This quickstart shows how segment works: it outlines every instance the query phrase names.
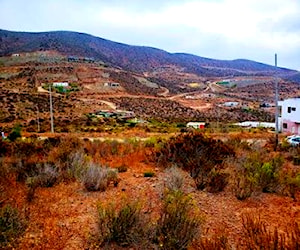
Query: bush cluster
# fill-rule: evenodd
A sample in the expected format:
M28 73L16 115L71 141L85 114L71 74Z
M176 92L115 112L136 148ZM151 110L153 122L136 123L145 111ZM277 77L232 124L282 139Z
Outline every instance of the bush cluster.
M163 203L163 207L161 213L160 218L157 223L155 239L160 249L186 249L192 242L200 233L200 227L202 220L197 213L196 208L192 201L191 197L186 195L179 190L168 193L164 198Z
M235 155L235 154L232 148L226 145L221 141L212 139L205 136L199 132L190 132L173 137L162 145L162 147L156 152L155 159L160 166L165 167L176 165L189 173L194 179L198 189L204 189L211 183L212 171L214 171L214 177L222 168L222 163L227 157ZM226 176L222 175L218 175L219 179ZM222 187L226 181L222 181L221 183Z
M166 194L163 199L162 203L162 208L159 217L156 221L151 220L151 216L144 213L140 202L136 200L132 201L125 200L121 205L111 204L107 205L100 203L98 207L98 230L97 244L101 246L111 246L110 244L114 243L124 247L136 246L140 249L176 249L180 250L187 249L195 238L199 235L202 219L197 211L195 206L192 201L191 197L184 194L180 191L173 191Z
M278 192L281 187L280 175L282 168L284 162L282 156L277 155L266 162L265 155L261 152L254 152L249 154L246 158L241 158L235 162L235 174L233 179L234 185L234 192L236 196L239 200L243 200L251 196L253 192Z

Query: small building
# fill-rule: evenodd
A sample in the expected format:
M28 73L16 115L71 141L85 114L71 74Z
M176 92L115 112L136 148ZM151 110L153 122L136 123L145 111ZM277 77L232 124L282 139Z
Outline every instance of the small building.
M6 137L4 132L2 130L1 134L1 138L4 139L8 138Z
M15 54L10 55L13 57L20 57L20 54L19 53L15 53Z
M226 107L235 107L239 105L239 102L225 102L223 105Z
M69 83L67 82L54 82L53 85L53 87L68 87L69 85Z
M205 128L205 124L207 123L204 122L188 122L187 125L188 128L200 129L204 129Z
M249 121L243 121L245 122L236 123L232 124L234 125L246 128L270 128L275 129L275 123L269 122L265 122Z
M108 87L120 87L120 84L116 82L107 82L103 84L105 85L103 86Z
M281 128L282 132L285 132L295 134L300 134L300 98L290 98L292 99L287 99L283 101L281 101L277 104L281 107L281 119L280 117L281 124Z

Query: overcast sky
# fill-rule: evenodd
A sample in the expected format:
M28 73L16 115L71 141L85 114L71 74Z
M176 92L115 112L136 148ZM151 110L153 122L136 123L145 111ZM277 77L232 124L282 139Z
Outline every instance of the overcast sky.
M67 30L87 33L114 41L135 45L151 46L171 52L183 52L211 58L232 60L240 58L249 59L269 64L274 65L274 54L278 53L278 66L300 70L300 0L0 0L0 28L15 31L34 31Z

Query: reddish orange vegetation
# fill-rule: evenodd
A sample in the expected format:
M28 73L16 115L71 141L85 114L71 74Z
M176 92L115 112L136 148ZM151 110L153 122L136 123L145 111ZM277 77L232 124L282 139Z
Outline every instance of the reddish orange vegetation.
M77 182L61 183L53 187L37 189L33 201L29 203L25 201L26 193L26 186L11 179L5 188L9 201L15 204L20 209L26 207L25 213L28 218L29 223L24 235L20 240L19 249L87 249L90 238L97 230L97 203L102 202L118 202L125 196L134 199L138 197L146 204L149 211L157 211L161 203L160 196L162 189L159 183L164 174L163 170L158 168L152 163L148 161L149 149L141 148L141 149L120 157L120 155L111 155L105 158L95 155L93 160L114 167L122 165L128 166L128 171L124 173L119 173L120 182L117 187L110 186L105 192L87 192L81 184ZM222 234L228 235L229 243L233 243L240 248L244 249L241 217L244 212L258 213L270 228L278 227L279 231L286 231L293 222L300 222L300 199L299 192L296 200L274 194L259 194L240 202L228 189L218 194L213 194L193 189L191 193L205 220L201 235L208 238ZM150 170L155 173L155 178L144 178L143 173ZM197 242L190 248L197 249Z

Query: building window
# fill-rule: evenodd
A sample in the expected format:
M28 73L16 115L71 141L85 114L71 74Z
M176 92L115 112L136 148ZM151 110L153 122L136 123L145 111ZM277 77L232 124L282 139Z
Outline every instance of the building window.
M292 107L291 109L292 111L296 111L296 107Z
M288 125L287 127L287 123L283 123L283 128L286 129L287 129Z
M291 113L291 107L288 107L288 108L287 112L290 113Z

